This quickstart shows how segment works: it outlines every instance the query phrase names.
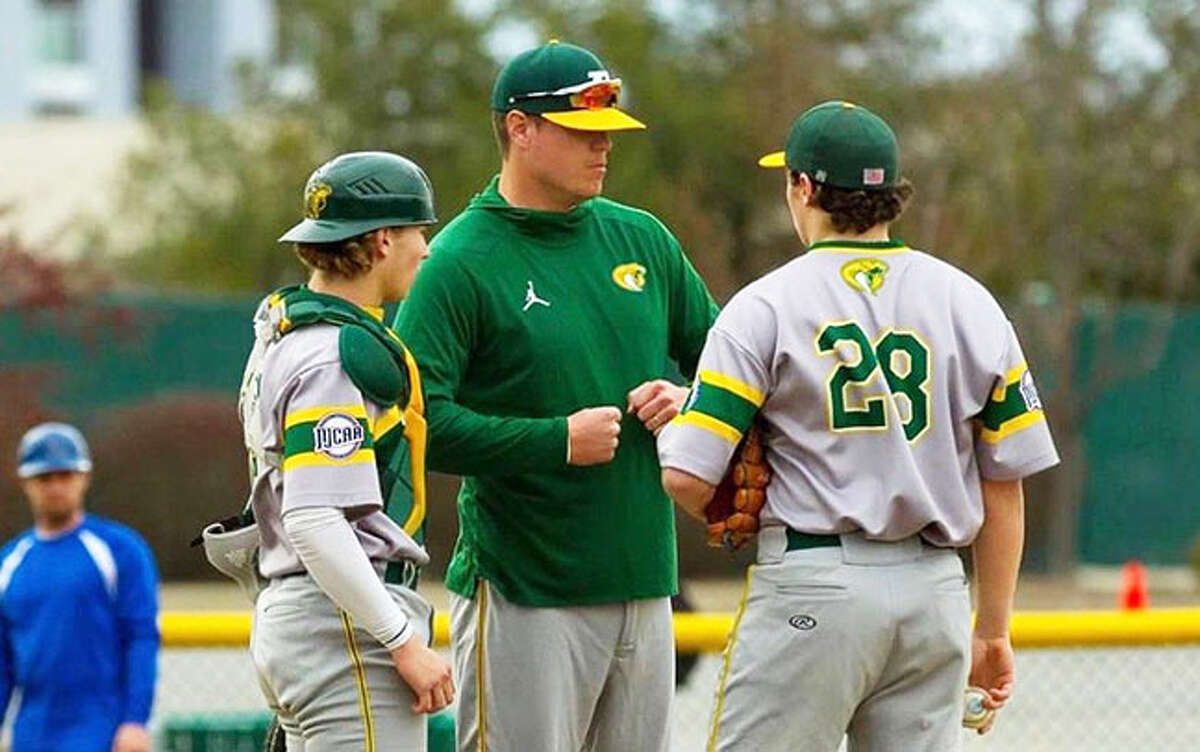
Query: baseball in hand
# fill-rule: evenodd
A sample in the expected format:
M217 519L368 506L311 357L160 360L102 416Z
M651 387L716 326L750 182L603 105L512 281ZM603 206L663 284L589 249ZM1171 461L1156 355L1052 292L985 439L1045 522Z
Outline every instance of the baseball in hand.
M963 726L970 729L979 729L987 725L995 714L995 710L987 708L984 703L988 696L986 691L978 687L968 687L965 692L964 701Z

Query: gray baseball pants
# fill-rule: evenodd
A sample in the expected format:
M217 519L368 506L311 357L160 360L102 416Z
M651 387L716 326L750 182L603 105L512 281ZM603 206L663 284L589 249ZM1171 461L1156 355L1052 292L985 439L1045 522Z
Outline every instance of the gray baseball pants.
M962 565L955 551L928 547L915 537L894 543L872 542L856 534L841 535L841 545L788 551L783 528L773 527L759 533L758 563L748 568L746 589L726 648L713 709L707 750L834 752L846 735L850 752L953 752L962 746L962 705L970 658L970 602Z
M427 747L426 716L411 712L415 696L397 673L388 651L337 607L307 574L273 580L256 601L250 649L263 693L285 732L288 752L425 752ZM432 608L416 591L390 583L386 587L412 621L417 633L413 638L429 642Z
M458 701L456 722L459 752L665 752L668 748L671 703L674 687L673 621L668 597L596 606L564 607L525 607L510 603L485 581L481 580L472 599L452 595L451 612L452 645Z

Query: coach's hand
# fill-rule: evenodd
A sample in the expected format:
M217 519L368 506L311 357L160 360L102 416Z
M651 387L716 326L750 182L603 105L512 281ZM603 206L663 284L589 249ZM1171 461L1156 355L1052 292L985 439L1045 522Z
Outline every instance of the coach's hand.
M568 451L568 464L581 466L594 465L610 462L614 458L619 442L621 414L619 408L606 406L582 409L570 415L567 420L569 446Z
M112 752L150 752L151 747L150 737L144 726L134 723L125 723L119 726L113 740Z
M662 379L644 382L628 393L628 413L635 413L640 421L655 435L680 412L689 392L687 387L679 386Z
M1011 697L1015 678L1015 669L1013 652L1009 635L992 636L975 633L972 638L972 654L968 685L984 689L989 696L984 701L984 707L993 710L1000 710ZM993 720L977 730L980 735L990 730L994 722L994 715Z
M416 700L412 706L413 713L429 713L438 711L453 702L455 693L451 665L437 653L424 645L419 637L415 636L390 653L397 671L416 696Z

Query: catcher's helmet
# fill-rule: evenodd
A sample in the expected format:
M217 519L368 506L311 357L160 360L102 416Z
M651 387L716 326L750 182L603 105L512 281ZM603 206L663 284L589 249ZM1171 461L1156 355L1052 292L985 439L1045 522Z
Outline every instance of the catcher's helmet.
M304 219L279 238L279 242L323 243L340 241L384 227L433 224L437 222L431 183L422 169L409 159L389 152L356 152L340 155L316 169L307 181L304 193Z
M54 472L70 471L77 472L89 472L93 468L88 447L83 435L74 427L63 423L43 423L29 430L21 439L18 450L18 476L23 479Z

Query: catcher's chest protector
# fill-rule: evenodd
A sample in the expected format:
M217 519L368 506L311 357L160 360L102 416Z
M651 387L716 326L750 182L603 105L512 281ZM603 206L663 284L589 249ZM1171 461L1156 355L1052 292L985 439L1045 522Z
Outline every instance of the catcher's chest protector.
M279 459L263 451L264 442L259 407L262 366L269 345L303 326L325 323L339 327L339 353L343 369L365 398L386 408L395 407L395 418L402 426L402 431L377 427L376 461L386 513L419 543L423 545L426 502L425 465L427 429L420 375L415 359L393 331L359 307L343 299L311 291L301 285L280 289L269 297L265 316L255 320L256 341L245 368L239 402L252 481L264 464L279 464Z

